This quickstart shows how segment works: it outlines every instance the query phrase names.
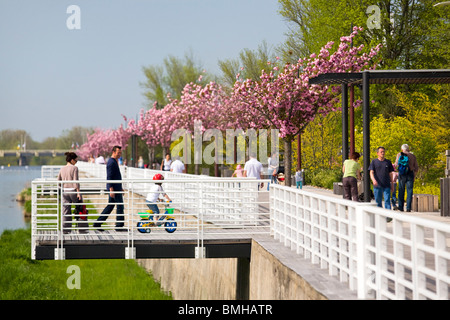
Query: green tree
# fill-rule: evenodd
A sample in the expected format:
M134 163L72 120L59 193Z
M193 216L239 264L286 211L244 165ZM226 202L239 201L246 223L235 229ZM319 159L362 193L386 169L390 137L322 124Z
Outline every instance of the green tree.
M307 126L301 135L301 152L302 168L315 171L314 170L330 168L336 169L341 167L342 159L342 121L341 112L332 112L325 116L321 115L317 115L315 119ZM294 159L293 163L293 167L296 167L298 156L297 150L298 142L295 138L293 145L293 155Z
M267 42L263 41L263 43L259 45L257 50L244 49L239 53L239 57L235 59L219 60L218 64L222 72L221 81L229 87L233 87L236 81L236 76L240 74L241 79L249 79L258 80L260 77L263 70L268 73L274 69L272 64L276 58L272 50L268 47Z
M376 116L371 120L370 141L372 148L370 156L371 159L376 157L375 147L382 146L386 147L386 158L395 161L397 153L400 152L401 145L405 143L410 145L412 152L416 155L419 166L418 178L426 182L430 182L436 184L439 182L438 178L443 176L443 171L445 167L445 150L450 148L448 137L450 134L450 126L446 115L448 111L446 102L449 96L443 96L441 100L437 101L430 100L428 96L422 93L418 92L407 94L397 89L392 89L393 95L397 98L397 102L405 111L405 116L387 119L381 115ZM362 127L358 125L356 136L356 148L362 151Z
M341 0L332 2L324 0L279 0L280 8L280 13L288 23L290 28L285 43L278 48L282 57L287 61L294 61L313 52L317 52L319 48L329 41L337 43L340 37L348 33L352 25L365 27L365 31L354 45L364 44L366 48L371 48L374 44L382 43L383 47L380 53L381 60L379 69L428 69L447 68L450 63L450 25L449 20L450 6L444 6L432 7L437 1L427 0L420 1L410 0L383 0L375 2L367 0L358 1L354 0ZM397 102L397 98L390 90L392 85L373 85L371 89L371 97L375 102L371 107L371 117L381 114L388 119L398 116L405 116L405 110ZM431 98L438 97L442 94L434 88L423 86L402 85L397 87L403 92L419 91L428 94ZM373 25L373 20L379 13L379 26L370 29ZM355 89L355 99L359 97L359 90ZM372 5L376 5L375 9L371 8Z
M142 69L146 78L145 82L139 84L145 89L144 94L146 101L148 107L152 107L155 102L157 103L157 108L162 108L168 103L167 94L170 94L172 98L178 99L181 97L181 93L186 84L193 82L194 83L200 82L205 83L209 81L209 76L204 71L200 62L197 62L191 52L185 54L184 59L183 59L170 55L164 59L162 66L158 65L151 65Z
M75 126L68 130L64 130L62 134L58 139L57 145L57 149L67 149L76 148L78 144L80 147L87 139L87 134L90 134L94 132L93 128L82 127L80 126Z
M366 31L361 38L363 43L369 48L379 43L383 43L382 55L382 68L388 69L397 68L413 69L418 68L445 68L449 65L450 57L450 27L448 16L450 8L446 7L433 7L435 1L427 0L423 1L383 0L376 2L377 8L372 8L373 1L340 0L331 2L326 0L279 0L280 6L280 13L286 20L290 27L286 41L280 49L285 59L290 61L317 51L322 46L329 41L338 41L341 36L348 34L352 25L365 27ZM374 18L380 25L373 25Z
M33 140L27 132L23 130L18 130L6 129L0 131L0 149L9 150L16 150L19 145L22 149L24 144L27 149L34 149L38 147L39 143Z
M279 0L280 8L279 12L288 23L289 29L286 35L286 40L284 44L278 48L283 58L289 62L296 62L298 58L308 56L314 52L318 52L327 42L332 41L339 42L340 37L348 35L352 30L352 26L365 26L365 22L366 18L363 9L364 4L359 1L344 0L331 2L324 0Z

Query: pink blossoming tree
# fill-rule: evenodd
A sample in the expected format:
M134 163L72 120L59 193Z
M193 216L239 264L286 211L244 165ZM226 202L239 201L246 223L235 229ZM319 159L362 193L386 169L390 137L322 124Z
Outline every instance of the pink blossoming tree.
M327 86L309 85L309 79L325 73L356 72L366 69L372 69L376 67L375 58L381 46L374 47L369 53L363 53L363 45L352 48L349 43L363 28L355 28L351 35L340 39L340 44L336 52L329 54L334 42L330 42L321 49L319 55L313 54L308 58L299 59L297 64L286 64L283 72L277 74L273 72L267 73L263 71L259 81L248 79L244 81L236 81L233 91L233 100L240 105L240 109L248 112L253 120L251 125L256 128L275 128L280 130L280 136L284 141L285 150L284 161L287 185L291 185L291 144L294 138L313 120L317 113L327 114L328 112L335 111L334 106L339 102L340 94L340 86Z
M130 135L123 127L121 124L118 129L105 129L97 128L91 135L87 134L87 141L81 146L76 150L77 154L81 159L86 160L91 156L95 157L102 156L106 156L110 155L113 146L117 145L123 147L121 148L126 148Z

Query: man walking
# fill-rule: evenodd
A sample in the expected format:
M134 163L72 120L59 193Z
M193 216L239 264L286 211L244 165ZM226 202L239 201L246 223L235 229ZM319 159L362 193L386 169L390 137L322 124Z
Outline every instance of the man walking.
M384 195L385 209L391 209L390 198L392 175L394 169L391 161L385 158L385 147L377 147L377 159L372 160L370 164L368 169L370 172L370 177L373 183L375 200L378 207L382 207L382 198Z
M405 187L407 192L406 205L406 211L410 213L411 209L412 198L413 192L414 180L418 170L418 163L415 155L410 152L410 147L406 144L401 145L401 152L397 154L396 160L394 164L395 167L398 168L399 173L398 178L398 208L400 211L404 211L405 193Z
M262 175L263 173L263 167L261 163L256 159L256 155L252 152L250 155L250 160L247 161L244 166L244 177L253 177L257 179L258 180L263 179ZM264 184L262 184L264 183L258 184L258 191L260 187L262 188Z
M122 193L123 189L121 183L107 183L106 187L109 191L108 204L98 218L96 223L94 223L94 228L100 229L98 231L104 231L100 227L104 221L108 218L108 216L113 210L115 205L117 204L116 221L115 228L116 226L116 231L126 231L126 229L123 229L124 225L124 214L123 195ZM122 156L122 151L120 146L114 146L112 150L112 154L107 164L107 180L122 180L120 169L118 163L118 159Z
M174 161L170 163L170 171L176 173L184 173L185 169L185 165L184 164L179 158L179 156L176 156Z

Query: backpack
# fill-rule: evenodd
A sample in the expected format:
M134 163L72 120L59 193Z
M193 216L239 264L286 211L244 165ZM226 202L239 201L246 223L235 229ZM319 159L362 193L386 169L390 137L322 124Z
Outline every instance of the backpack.
M399 175L404 175L408 173L409 171L409 159L407 155L403 153L401 153L401 155L398 160L398 169Z

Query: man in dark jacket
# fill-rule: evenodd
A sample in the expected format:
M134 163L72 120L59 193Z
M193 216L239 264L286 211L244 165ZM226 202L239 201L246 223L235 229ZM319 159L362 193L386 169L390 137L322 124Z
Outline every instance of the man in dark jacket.
M97 219L97 223L94 223L94 227L100 231L104 231L101 229L99 229L104 221L108 218L108 216L113 210L115 205L117 204L116 221L115 228L116 226L116 231L127 231L123 228L124 226L124 214L123 195L122 193L123 189L121 183L107 183L106 187L109 191L108 204ZM122 156L122 151L120 146L114 146L112 150L112 154L107 164L107 180L122 180L120 169L118 163L118 159Z
M382 207L382 197L384 197L385 205L385 209L391 209L390 201L390 197L392 176L394 169L391 161L385 158L385 147L377 147L377 158L372 160L370 164L368 169L370 174L370 177L373 183L375 200L378 207Z

